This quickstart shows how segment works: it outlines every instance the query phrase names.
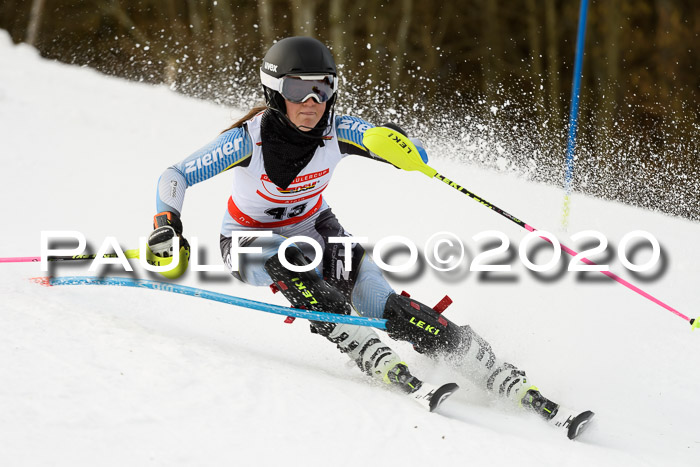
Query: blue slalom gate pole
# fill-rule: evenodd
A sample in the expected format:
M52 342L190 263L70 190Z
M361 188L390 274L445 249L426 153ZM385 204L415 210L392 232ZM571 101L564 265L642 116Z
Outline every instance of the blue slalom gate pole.
M570 208L569 206L572 187L574 168L574 154L577 134L579 102L584 50L585 46L585 36L587 20L588 4L588 0L581 0L579 12L579 17L574 69L569 120L569 132L566 151L565 190L565 195L562 224L565 229L568 225L568 220Z
M386 330L386 320L382 319L336 314L291 308L252 300L228 295L202 289L164 282L123 277L68 276L70 277L41 278L34 280L43 285L53 286L66 285L105 285L144 288L181 294L205 299L279 315L317 321L343 323Z

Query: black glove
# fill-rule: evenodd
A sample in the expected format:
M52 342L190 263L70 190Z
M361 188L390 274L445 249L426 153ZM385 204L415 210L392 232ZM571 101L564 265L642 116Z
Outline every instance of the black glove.
M189 244L186 239L182 236L183 228L180 218L176 213L165 211L154 215L154 230L150 235L148 239L148 245L150 249L156 256L163 257L169 257L173 256L173 238L179 237L180 244L180 248L184 247L189 250Z

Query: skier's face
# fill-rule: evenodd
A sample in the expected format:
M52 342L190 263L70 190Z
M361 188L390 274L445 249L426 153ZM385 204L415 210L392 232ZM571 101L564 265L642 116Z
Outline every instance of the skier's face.
M310 97L307 100L301 103L294 103L285 99L287 114L290 121L297 126L300 131L309 131L316 126L325 112L326 102L319 103Z

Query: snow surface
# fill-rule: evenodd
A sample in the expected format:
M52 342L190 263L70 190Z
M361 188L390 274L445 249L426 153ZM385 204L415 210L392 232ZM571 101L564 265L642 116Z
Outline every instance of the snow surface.
M361 158L348 158L341 164L326 197L346 229L372 243L390 235L405 235L421 246L436 231L454 232L466 243L468 260L483 246L470 237L485 230L501 230L512 240L512 255L495 258L514 266L511 273L478 274L463 267L449 274L427 268L391 277L394 286L431 305L448 293L455 302L445 315L459 324L471 324L500 355L528 372L529 379L553 400L596 412L595 422L576 443L533 416L494 400L462 377L417 354L405 343L393 344L418 376L436 383L454 380L463 387L436 413L428 413L403 396L372 383L300 319L290 326L277 316L164 292L106 287L39 287L26 279L41 274L38 264L0 264L0 466L71 465L330 465L591 466L698 466L700 457L700 425L697 418L699 332L691 333L687 322L599 274L562 273L538 278L519 263L516 246L527 232L448 187L419 174L402 172ZM0 256L38 256L41 230L79 230L95 250L107 236L115 236L125 249L136 248L139 237L150 233L156 182L162 170L215 137L240 111L178 96L167 89L109 78L94 71L42 60L32 48L12 45L8 35L0 30L0 223ZM610 239L609 254L593 258L691 317L700 315L697 284L700 277L699 224L575 194L568 233L560 230L562 190L444 160L434 153L431 164L444 174L574 248L583 246L569 239L570 233L595 228ZM183 218L187 236L198 236L207 264L219 264L218 232L232 176L226 173L188 191ZM614 251L625 233L640 229L652 232L662 245L663 267L637 278L623 268ZM266 289L246 286L221 273L188 274L181 283L279 304L286 302ZM88 264L55 266L54 275L89 275ZM544 247L535 261L546 262L550 250ZM649 249L641 249L634 262L643 263ZM135 262L136 277L149 277ZM105 274L120 273L112 266Z

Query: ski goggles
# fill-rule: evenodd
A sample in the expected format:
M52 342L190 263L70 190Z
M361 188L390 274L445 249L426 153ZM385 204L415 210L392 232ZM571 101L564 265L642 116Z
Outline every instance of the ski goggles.
M332 75L314 75L284 76L280 78L275 78L260 70L262 84L271 89L280 93L285 99L294 103L301 103L305 101L309 98L313 98L316 102L320 103L327 102L333 95L336 91L338 85L336 77Z

